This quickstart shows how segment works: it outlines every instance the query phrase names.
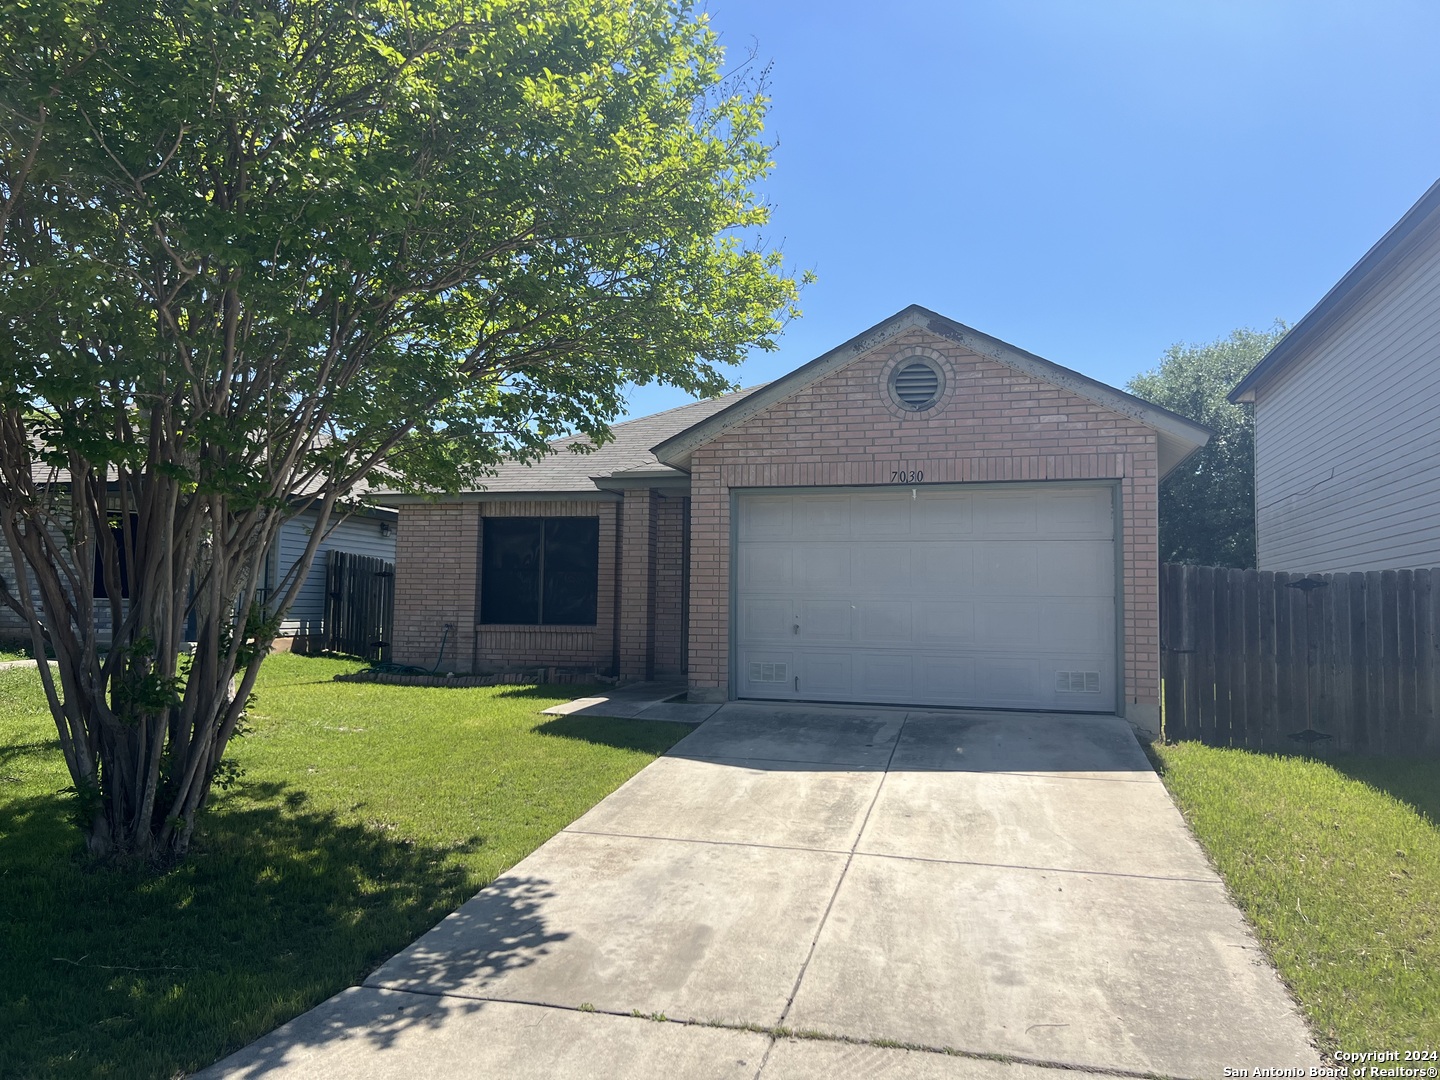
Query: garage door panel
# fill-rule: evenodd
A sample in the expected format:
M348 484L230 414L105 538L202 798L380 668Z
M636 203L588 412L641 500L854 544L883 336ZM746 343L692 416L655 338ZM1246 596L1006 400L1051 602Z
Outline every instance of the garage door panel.
M1076 643L1111 642L1115 635L1115 618L1113 604L1110 600L1102 598L1046 603L1039 648L1051 653L1064 653L1068 647L1072 652Z
M974 544L944 540L914 543L911 547L911 560L915 583L928 594L960 590L969 591L974 583Z
M903 695L911 692L914 682L913 657L902 653L873 653L862 656L856 666L857 688L864 697L881 700L903 700Z
M738 688L742 696L759 697L793 696L794 676L794 656L792 651L760 649L756 650L743 650L738 654L737 676Z
M798 657L799 694L803 697L816 697L834 700L855 700L855 691L852 681L854 670L853 658L849 652L830 652L806 651Z
M979 521L977 535L987 538L1033 538L1038 534L1039 518L1036 496L1028 493L998 492L978 495L976 499L976 515Z
M970 646L976 642L975 603L968 601L926 602L917 605L916 630L918 639L930 644L953 646Z
M800 628L797 637L802 643L821 642L849 643L854 640L854 606L847 600L810 600L795 600L791 606L799 613L798 624Z
M799 499L799 511L803 535L813 537L825 536L839 539L848 538L851 498L845 495L831 496L809 496Z
M1107 490L1091 490L1070 494L1059 494L1038 501L1039 523L1042 535L1052 539L1090 539L1109 540L1113 538L1114 520L1111 492Z
M920 693L919 701L940 703L945 702L959 703L978 702L975 679L976 662L974 657L925 654L916 658L917 686Z
M1041 596L1101 596L1108 600L1113 598L1115 570L1113 543L1107 541L1060 541L1044 545L1045 557L1037 563L1036 589Z
M1002 602L980 602L975 605L977 636L977 646L987 652L1024 650L1033 651L1040 647L1041 629L1041 604L1038 600L1026 602L1007 600Z
M793 601L748 597L740 600L738 627L741 640L748 642L782 642L793 645L794 606Z
M899 590L908 591L912 586L912 553L909 543L886 543L858 541L852 545L854 553L854 581L857 588L869 591Z
M741 540L784 540L790 538L793 500L791 496L748 496L745 502L744 510L740 517L738 535Z
M760 542L740 545L738 556L738 584L742 591L788 589L792 584L794 550L791 544Z
M901 491L851 496L851 535L855 538L902 537L910 535L910 512L914 501L908 489Z
M1019 705L1043 699L1040 681L1041 664L1038 659L1019 657L988 657L977 660L976 669L977 695L989 703Z
M855 607L859 616L857 631L857 642L890 645L907 645L913 641L913 604L908 601L885 601L861 600L856 603Z
M948 539L971 536L973 527L972 498L971 493L955 492L939 494L917 501L912 513L912 531L915 538Z
M845 543L806 543L796 545L795 583L804 591L848 591L852 583L852 546Z
M974 591L980 595L1031 595L1040 593L1037 578L1040 560L1040 550L1034 542L981 542L974 545Z
M737 509L736 686L741 696L861 702L1112 711L1117 699L1115 564L1110 490L1037 483L1032 490L883 489L861 492L762 496L764 521L757 531L749 522L751 495L740 496ZM787 511L776 506L776 498L789 499Z

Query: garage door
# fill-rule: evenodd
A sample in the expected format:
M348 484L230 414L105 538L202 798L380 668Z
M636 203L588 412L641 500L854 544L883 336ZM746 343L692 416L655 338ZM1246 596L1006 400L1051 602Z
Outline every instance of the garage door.
M745 494L738 498L735 613L737 691L740 697L1111 712L1117 701L1114 516L1111 487L1035 484L1000 487L908 488Z

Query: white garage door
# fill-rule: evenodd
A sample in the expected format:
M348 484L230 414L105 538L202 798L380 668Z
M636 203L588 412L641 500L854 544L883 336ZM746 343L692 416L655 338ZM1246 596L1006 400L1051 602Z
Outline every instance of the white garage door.
M1111 487L1035 484L1000 487L875 489L856 492L811 491L739 496L736 565L736 680L739 697L1111 712L1117 701L1114 518Z

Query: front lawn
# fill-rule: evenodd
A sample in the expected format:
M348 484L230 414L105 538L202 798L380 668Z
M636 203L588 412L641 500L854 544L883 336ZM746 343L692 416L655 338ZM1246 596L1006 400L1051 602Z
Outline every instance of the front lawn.
M1440 760L1343 757L1320 761L1182 744L1158 747L1164 780L1315 1026L1326 1050L1440 1048Z
M333 674L359 667L352 662L280 654L265 662L249 734L231 746L246 775L232 790L216 795L188 862L163 875L90 867L80 855L79 835L67 822L66 773L35 674L30 668L0 671L0 1024L0 1074L18 1077L168 1077L212 1062L365 975L628 778L690 730L676 724L543 717L538 711L584 692L584 687L415 688L332 682Z

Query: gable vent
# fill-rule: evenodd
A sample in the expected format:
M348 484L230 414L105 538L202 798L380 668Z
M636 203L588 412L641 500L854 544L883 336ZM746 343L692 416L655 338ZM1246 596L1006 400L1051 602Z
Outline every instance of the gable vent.
M939 372L929 364L921 361L913 361L899 367L892 377L892 393L894 398L902 407L917 411L927 408L935 403L939 396L941 387Z
M1083 693L1099 693L1100 689L1099 673L1083 671L1057 671L1056 676L1056 690L1060 692Z

